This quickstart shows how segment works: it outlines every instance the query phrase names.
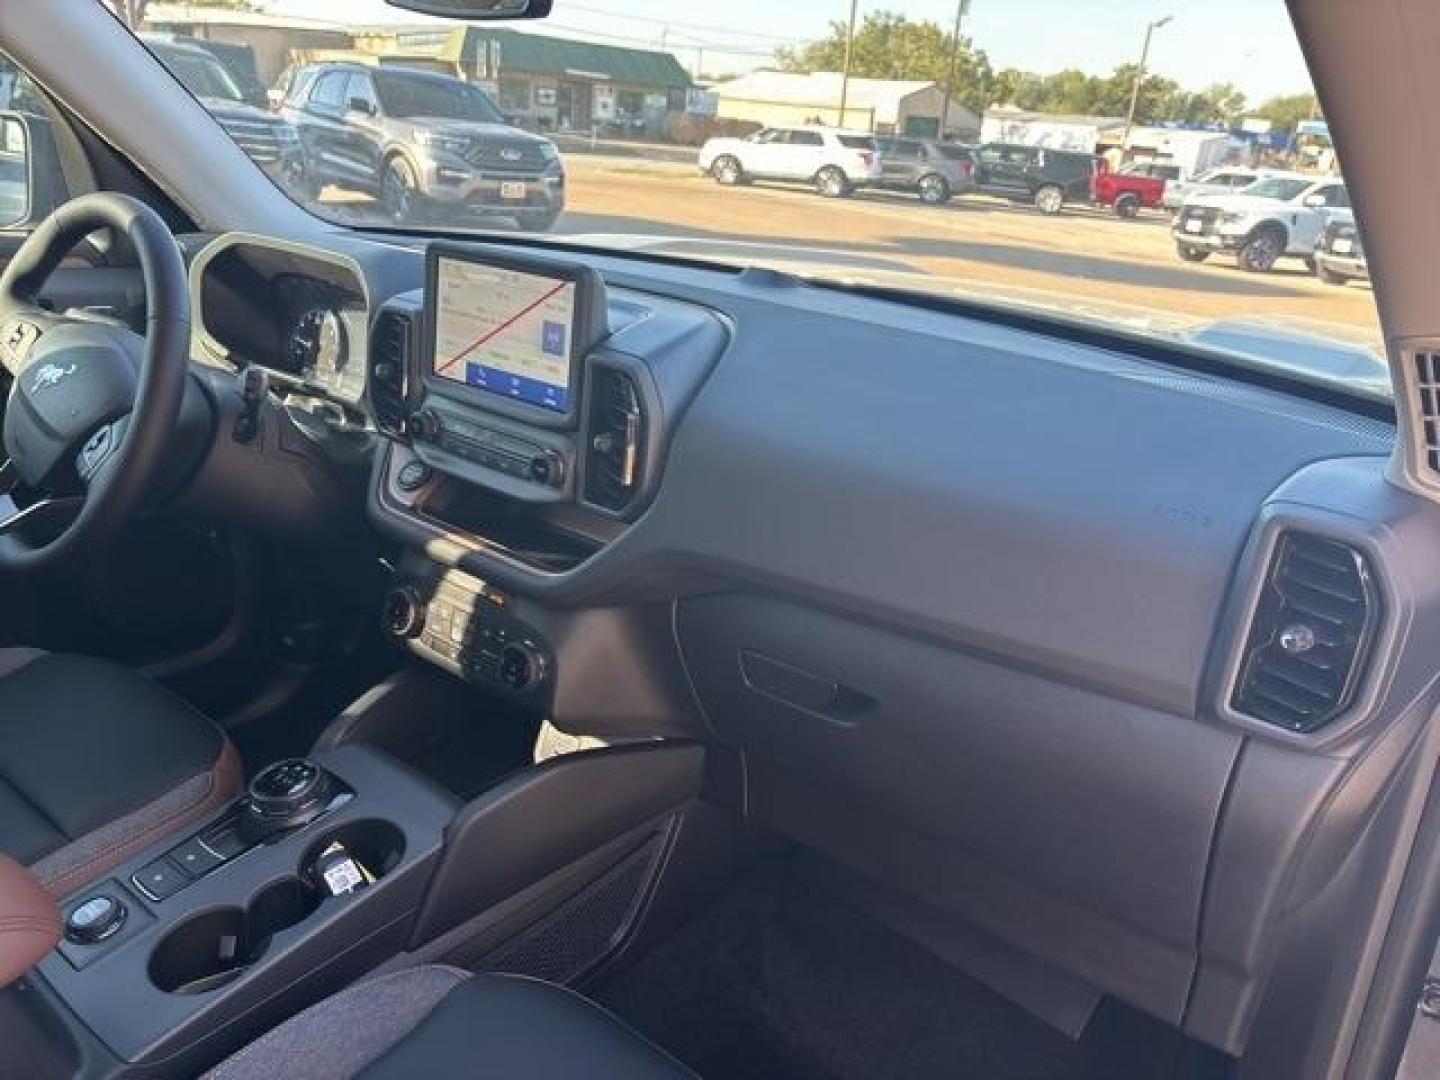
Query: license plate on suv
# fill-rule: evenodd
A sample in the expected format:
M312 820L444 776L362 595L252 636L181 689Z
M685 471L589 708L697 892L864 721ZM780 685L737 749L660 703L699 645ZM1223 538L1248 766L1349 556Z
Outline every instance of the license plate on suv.
M1331 246L1331 251L1336 254L1349 254L1353 252L1354 246L1353 240L1342 237L1334 240Z
M523 182L501 182L500 187L500 197L505 200L524 200L527 196L527 184Z
M1203 232L1204 224L1203 219L1197 218L1192 218L1184 221L1184 232L1196 234Z

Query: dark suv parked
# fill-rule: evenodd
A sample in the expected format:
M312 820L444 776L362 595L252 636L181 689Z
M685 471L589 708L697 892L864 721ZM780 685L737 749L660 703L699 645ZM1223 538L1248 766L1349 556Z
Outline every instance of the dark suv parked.
M1092 200L1094 182L1099 170L1099 159L1092 154L1019 144L989 143L976 148L976 188L983 192L1032 203L1044 213L1058 213L1066 202L1088 202Z
M416 223L434 214L449 222L462 213L512 216L523 228L540 232L551 227L564 209L565 176L555 144L509 125L491 99L477 86L446 75L349 63L323 63L299 69L292 79L280 113L297 127L312 170L320 182L378 195L387 215L397 223Z
M208 49L163 37L145 36L144 42L153 54L206 109L244 151L282 186L292 197L308 199L318 192L295 129L289 122L253 104L229 69Z
M966 147L917 139L901 138L878 138L877 145L882 157L882 179L875 186L890 190L916 193L924 203L939 205L972 188L974 164L971 151Z

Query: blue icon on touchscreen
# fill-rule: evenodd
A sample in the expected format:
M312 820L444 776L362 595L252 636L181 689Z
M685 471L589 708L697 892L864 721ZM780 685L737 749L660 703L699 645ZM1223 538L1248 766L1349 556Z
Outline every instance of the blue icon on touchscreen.
M557 356L565 355L566 326L562 323L547 320L543 322L542 331L542 348L545 353Z

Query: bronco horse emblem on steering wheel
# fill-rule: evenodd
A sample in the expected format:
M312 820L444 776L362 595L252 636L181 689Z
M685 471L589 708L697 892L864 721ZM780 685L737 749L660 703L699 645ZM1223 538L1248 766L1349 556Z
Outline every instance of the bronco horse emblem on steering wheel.
M52 363L47 363L37 370L31 384L31 393L36 393L45 388L57 385L64 379L76 371L76 365L72 364L63 367Z

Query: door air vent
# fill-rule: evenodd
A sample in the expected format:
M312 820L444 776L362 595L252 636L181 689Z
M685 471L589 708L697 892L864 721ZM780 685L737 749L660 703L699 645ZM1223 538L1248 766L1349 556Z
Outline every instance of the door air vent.
M1427 463L1432 472L1440 474L1440 352L1419 351L1414 354L1415 372Z
M1304 533L1286 532L1279 537L1257 605L1231 704L1241 714L1297 733L1311 733L1331 723L1353 703L1382 611L1379 593L1365 555L1347 545Z
M391 310L384 310L377 317L373 332L368 377L368 392L376 424L383 433L396 438L404 438L406 431L408 384L408 363L413 323L409 315Z
M593 370L587 429L585 500L593 505L615 513L622 513L632 505L640 486L645 434L645 419L637 387L626 373L612 368L596 366Z

